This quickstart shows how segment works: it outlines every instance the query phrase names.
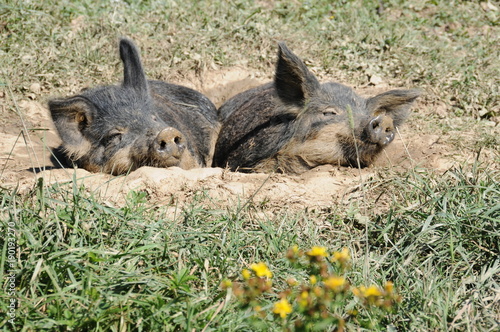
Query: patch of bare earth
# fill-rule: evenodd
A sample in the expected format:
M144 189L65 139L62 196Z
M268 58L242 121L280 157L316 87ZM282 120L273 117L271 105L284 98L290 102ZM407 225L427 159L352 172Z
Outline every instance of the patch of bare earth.
M418 167L431 171L442 172L457 163L473 159L473 155L467 155L446 143L446 137L420 132L417 125L404 126L397 138L372 166L361 170L335 166L322 166L297 176L282 174L251 174L230 172L220 168L184 170L177 168L162 169L149 167L143 167L125 176L113 176L106 174L90 173L82 169L63 168L51 159L51 148L57 147L60 142L52 124L46 105L32 96L18 102L19 110L22 115L27 131L23 131L19 116L13 112L7 114L4 109L2 116L14 125L0 129L0 180L2 187L16 188L23 193L32 189L39 178L43 178L46 185L57 184L70 187L74 178L95 194L113 205L123 205L130 190L147 192L150 202L179 207L197 200L203 199L212 206L221 207L233 206L251 200L257 204L264 204L269 207L290 209L319 208L361 199L360 185L369 181L379 181L389 174ZM218 106L237 93L267 81L269 77L256 77L241 68L205 73L203 81L191 76L177 82L202 91ZM360 94L371 94L378 91L373 87L359 90ZM4 102L7 97L4 93L1 97ZM422 105L415 106L416 112Z

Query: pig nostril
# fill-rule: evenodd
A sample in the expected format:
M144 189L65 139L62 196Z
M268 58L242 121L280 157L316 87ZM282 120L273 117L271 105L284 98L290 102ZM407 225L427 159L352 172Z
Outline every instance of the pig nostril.
M380 125L380 118L379 116L374 118L369 122L369 126L371 130L373 130L377 129Z
M167 145L167 143L163 140L162 139L159 143L159 146L160 150L165 150Z
M178 136L177 135L174 139L174 143L178 145L182 143L182 138Z

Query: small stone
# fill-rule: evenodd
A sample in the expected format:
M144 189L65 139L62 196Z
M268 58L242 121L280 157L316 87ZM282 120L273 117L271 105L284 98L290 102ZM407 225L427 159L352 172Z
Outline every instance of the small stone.
M29 90L32 92L36 94L40 94L41 90L41 85L38 83L34 83L30 85Z
M369 80L370 84L377 85L381 84L383 81L381 77L377 75L372 75Z

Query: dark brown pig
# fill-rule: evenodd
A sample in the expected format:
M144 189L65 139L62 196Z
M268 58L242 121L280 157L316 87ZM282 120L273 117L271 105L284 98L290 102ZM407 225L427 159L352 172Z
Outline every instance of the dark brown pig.
M342 84L330 82L321 84L313 74L308 70L303 61L290 51L284 43L279 43L279 49L274 82L240 93L223 104L219 110L219 120L223 124L215 147L214 166L228 167L232 170L269 172L274 171L298 174L317 166L326 164L362 167L369 166L385 147L394 140L397 127L401 126L408 115L411 105L420 94L419 90L392 90L367 99L359 96L350 88Z
M120 39L120 54L124 69L124 79L121 85L104 86L85 90L78 95L66 98L49 100L49 107L53 121L62 140L60 150L69 161L92 172L105 172L113 174L122 174L142 166L166 167L177 166L186 169L212 165L213 150L219 127L216 108L210 100L200 93L189 88L164 82L147 80L140 60L139 53L133 42L127 39Z

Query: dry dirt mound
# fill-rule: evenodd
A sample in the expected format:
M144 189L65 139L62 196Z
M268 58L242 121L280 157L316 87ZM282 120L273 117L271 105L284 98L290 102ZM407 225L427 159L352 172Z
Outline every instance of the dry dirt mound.
M342 167L325 166L314 169L299 176L289 176L281 174L252 174L234 173L218 168L184 170L177 168L161 169L143 167L125 176L116 177L105 174L93 174L81 169L65 169L52 162L50 149L58 146L60 142L52 124L46 106L38 101L27 99L19 102L19 107L24 118L28 135L21 135L22 128L8 128L0 133L1 172L0 181L3 187L19 187L21 191L31 189L38 178L43 177L46 184L61 183L71 183L73 178L103 198L118 205L122 204L129 190L145 191L152 202L161 202L181 204L188 202L200 191L206 192L208 197L221 204L235 204L251 198L256 202L264 202L272 206L297 208L326 206L357 197L357 189L361 182L379 177L379 172L389 167L393 169L407 169L418 165L433 170L445 170L453 164L452 151L437 135L424 135L404 127L402 132L373 166L362 170ZM193 78L178 83L187 85L202 91L218 105L231 96L238 92L257 85L263 81L242 70L237 69L204 76L204 81L197 81Z

